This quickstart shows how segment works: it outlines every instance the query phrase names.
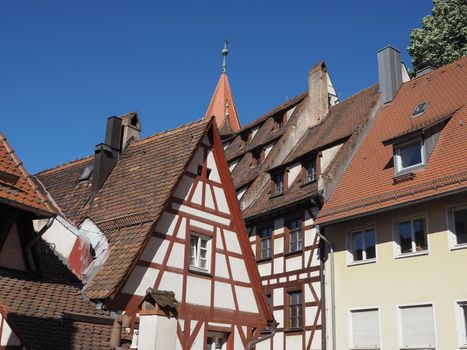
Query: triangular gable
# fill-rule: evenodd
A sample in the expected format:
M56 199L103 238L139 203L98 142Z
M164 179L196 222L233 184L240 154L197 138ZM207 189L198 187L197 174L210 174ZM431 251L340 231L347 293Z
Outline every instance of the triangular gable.
M181 316L213 308L225 311L216 313L217 321L233 322L229 317L237 318L237 322L258 326L273 319L263 292L239 206L224 155L217 127L213 124L194 153L190 162L173 192L172 196L149 239L136 265L120 290L115 302L131 313L136 311L130 309L138 305L148 288L173 291L180 303L179 312ZM198 237L205 239L208 255L204 266L193 265L190 259L191 239ZM232 315L226 318L223 312Z

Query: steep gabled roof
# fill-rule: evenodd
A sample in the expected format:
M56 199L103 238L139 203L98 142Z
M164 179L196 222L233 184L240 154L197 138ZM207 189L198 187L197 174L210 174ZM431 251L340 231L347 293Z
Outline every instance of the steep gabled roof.
M339 157L340 153L347 154L348 150L347 143L352 141L351 136L357 133L360 127L369 119L370 115L378 101L379 96L378 85L373 86L363 90L341 102L331 107L327 116L318 124L308 129L308 130L283 162L267 170L274 171L274 169L285 168L290 165L297 162L302 157L314 151L317 151L326 146L339 142L344 144L334 157ZM272 189L270 176L267 172L260 176L265 176L269 178L267 183L262 192L250 206L244 210L243 214L245 218L250 218L282 207L296 204L305 199L318 194L318 186L317 182L304 184L302 176L298 175L289 188L280 196L272 196Z
M17 207L24 210L32 212L39 216L46 217L52 216L55 211L45 196L40 191L16 155L4 136L0 132L0 202Z
M467 190L467 129L466 125L467 115L467 58L463 58L403 84L392 102L381 110L334 191L320 213L319 222L324 223L351 218L356 215L368 214L377 210L389 209L393 206L459 190ZM443 129L427 164L422 168L414 171L414 178L410 178L405 181L394 181L393 146L388 141L417 130L431 123L435 120L445 119L446 116L452 116ZM423 101L428 101L428 106L423 114L413 117L414 109Z
M227 135L237 131L240 129L240 123L231 90L227 75L224 71L220 77L214 93L204 118L209 119L214 116L221 135Z
M150 235L154 223L159 217L170 196L201 139L212 124L213 119L196 122L134 142L127 147L116 165L89 207L86 216L91 218L105 234L108 240L110 254L103 266L85 288L85 294L92 299L103 299L111 296L118 288L127 274L131 269Z

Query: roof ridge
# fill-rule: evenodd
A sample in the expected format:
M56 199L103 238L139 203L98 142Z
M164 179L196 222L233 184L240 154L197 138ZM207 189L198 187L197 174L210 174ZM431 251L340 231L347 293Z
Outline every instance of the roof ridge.
M140 144L151 141L159 136L161 136L165 135L169 133L174 133L178 131L181 131L196 124L197 125L198 124L209 123L214 118L207 119L201 118L189 123L182 124L182 125L175 128L170 129L159 132L141 139L134 142L135 145Z
M39 175L42 175L50 173L55 171L62 170L62 169L70 166L75 165L80 162L83 162L95 156L93 155L89 155L83 157L60 164L48 169L45 169L33 175L36 177Z

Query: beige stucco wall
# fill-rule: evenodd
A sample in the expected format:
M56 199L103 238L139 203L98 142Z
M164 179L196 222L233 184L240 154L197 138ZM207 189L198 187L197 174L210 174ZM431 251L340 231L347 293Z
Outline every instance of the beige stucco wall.
M381 349L399 349L399 341L398 306L423 303L434 304L437 349L458 349L458 330L456 316L455 301L467 300L467 249L450 250L449 238L448 210L453 207L467 204L467 194L464 193L363 218L331 226L325 228L326 234L335 245L335 305L336 327L336 349L350 349L350 333L349 310L361 308L379 307ZM395 259L393 234L394 220L408 216L426 214L428 237L428 254ZM376 262L360 265L348 266L345 236L349 229L372 225L376 228ZM326 274L326 299L330 302L330 259L325 264ZM328 338L331 338L331 307L327 302Z

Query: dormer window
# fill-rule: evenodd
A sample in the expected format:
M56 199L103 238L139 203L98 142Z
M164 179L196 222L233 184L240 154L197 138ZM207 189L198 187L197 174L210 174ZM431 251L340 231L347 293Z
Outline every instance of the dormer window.
M428 103L426 100L418 105L417 106L414 111L412 115L412 117L415 117L421 114L426 110Z
M285 189L284 182L284 174L282 173L278 173L273 176L274 190L274 195L278 195L283 194Z
M313 157L307 160L306 160L303 166L304 166L304 170L305 178L304 183L308 183L317 180L316 160L316 159L317 158Z
M417 139L405 142L405 143L394 145L394 161L396 169L396 173L398 174L410 171L424 165L425 163L424 147L423 142L421 138L417 138Z

